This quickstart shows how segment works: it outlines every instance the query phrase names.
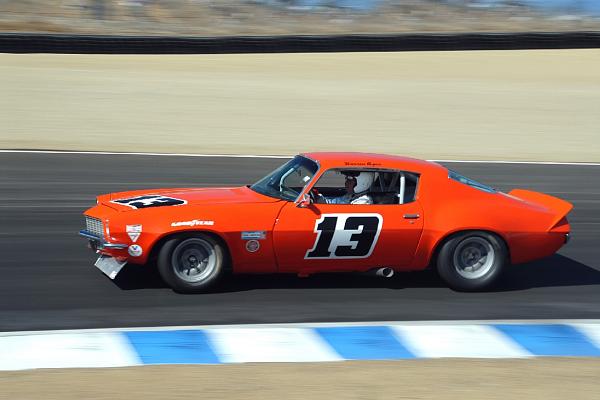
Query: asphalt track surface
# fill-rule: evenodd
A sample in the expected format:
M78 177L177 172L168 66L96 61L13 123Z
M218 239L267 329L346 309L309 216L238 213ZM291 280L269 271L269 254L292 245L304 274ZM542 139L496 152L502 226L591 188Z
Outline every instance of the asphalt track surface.
M254 181L284 161L279 159L245 158L161 157L152 156L0 153L0 331L117 327L258 323L412 320L533 319L600 318L600 166L452 163L451 168L503 190L519 187L546 192L573 202L576 208L570 215L573 238L558 254L544 260L512 267L495 290L484 293L459 293L446 288L434 272L403 273L391 279L333 274L301 278L291 275L239 276L214 293L198 295L178 295L164 285L154 271L142 266L128 265L114 282L93 267L95 257L77 233L83 224L82 211L93 205L97 194L138 188L223 186L240 185Z

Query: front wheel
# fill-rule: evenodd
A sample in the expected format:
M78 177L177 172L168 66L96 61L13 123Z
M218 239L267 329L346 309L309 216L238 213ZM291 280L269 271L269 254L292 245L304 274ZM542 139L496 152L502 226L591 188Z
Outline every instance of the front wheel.
M224 276L225 266L225 250L221 244L206 234L197 234L191 237L179 238L173 238L166 241L159 253L157 263L158 271L165 282L176 291L184 293L203 292L213 287Z
M449 238L441 247L437 260L437 269L440 275L450 288L461 291L475 291L487 289L497 280L508 262L508 251L503 241L491 233L474 231L462 233Z

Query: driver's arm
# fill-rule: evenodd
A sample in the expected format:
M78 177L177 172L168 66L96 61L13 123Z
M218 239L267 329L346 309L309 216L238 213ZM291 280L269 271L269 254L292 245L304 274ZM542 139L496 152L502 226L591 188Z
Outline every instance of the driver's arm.
M363 195L358 198L354 199L351 203L352 204L373 204L373 200L372 200L371 196L367 195Z

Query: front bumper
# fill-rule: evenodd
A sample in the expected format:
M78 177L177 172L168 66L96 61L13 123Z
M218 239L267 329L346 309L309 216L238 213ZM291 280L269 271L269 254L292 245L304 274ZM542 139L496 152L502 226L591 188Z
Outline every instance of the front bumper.
M127 261L121 261L113 257L101 255L97 260L94 265L99 269L107 276L112 280L114 280L123 267L127 264Z
M103 250L118 249L116 250L126 249L129 245L120 243L111 243L107 242L102 238L86 230L80 230L79 235L87 239L88 239L90 248L100 255L94 265L111 279L114 279L121 270L127 263L127 260L123 258L117 258L103 254Z
M91 248L95 251L107 249L125 249L129 246L127 244L106 242L104 239L86 230L80 230L79 235L87 239L88 239Z

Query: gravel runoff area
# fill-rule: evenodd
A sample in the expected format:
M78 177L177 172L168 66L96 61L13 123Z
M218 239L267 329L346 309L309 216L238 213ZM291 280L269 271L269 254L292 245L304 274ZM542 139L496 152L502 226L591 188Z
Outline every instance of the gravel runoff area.
M348 150L385 152L440 159L495 159L600 162L600 49L579 50L363 53L145 56L111 55L28 55L0 54L0 148L204 153L287 154L310 150Z
M372 361L329 363L212 365L208 366L154 366L122 368L71 370L38 370L0 373L0 399L62 399L102 399L127 398L131 400L142 399L180 399L200 396L204 399L315 399L436 399L445 400L484 399L488 400L521 399L527 400L536 399L558 400L571 399L597 399L600 388L600 359L540 359L492 360L474 359L440 359L382 362Z

